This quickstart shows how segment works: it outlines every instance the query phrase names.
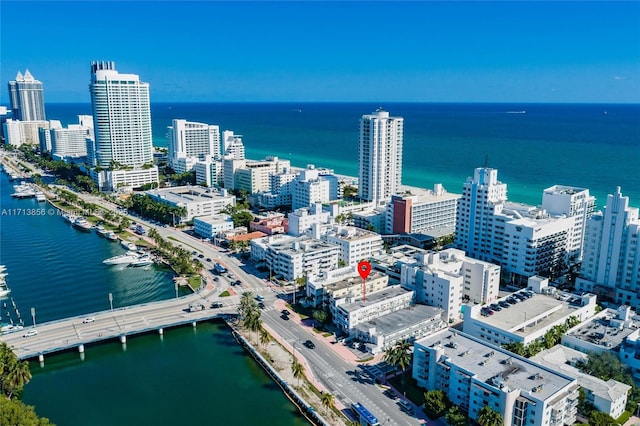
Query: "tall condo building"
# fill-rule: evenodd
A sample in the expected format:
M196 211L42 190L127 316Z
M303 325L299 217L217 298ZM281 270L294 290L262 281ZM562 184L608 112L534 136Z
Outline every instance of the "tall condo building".
M507 198L507 185L498 180L498 169L484 168L475 168L473 179L469 177L463 187L463 195L457 200L455 246L465 251L467 256L500 264L503 248L501 239L494 237L495 231L494 226L498 224L493 219L494 215L501 213Z
M576 290L591 292L614 299L617 303L629 305L637 310L640 306L640 229L639 208L629 207L629 197L623 196L618 186L615 193L608 195L604 211L594 214L587 222L585 234L584 252L580 275L576 282Z
M89 158L93 159L94 165L113 173L103 174L97 178L99 187L103 190L112 190L117 187L135 187L158 181L157 167L153 166L153 153L149 90L149 83L141 82L138 75L118 73L115 67L115 63L111 61L91 62L91 74L90 91L94 121L95 142L90 146Z
M174 119L168 128L169 142L168 140L169 162L177 173L181 173L192 169L196 161L205 161L212 158L219 159L221 155L220 148L220 137L219 126L187 121L182 119ZM189 167L185 167L181 164L187 163L186 159L193 159L194 164Z
M22 121L42 121L46 120L43 92L43 84L34 78L28 70L27 69L24 75L19 71L15 80L8 83L9 94L13 116L13 118Z
M390 117L388 112L379 109L370 115L363 115L359 122L359 195L362 200L372 201L376 206L390 199L399 189L402 177L403 120L401 117Z

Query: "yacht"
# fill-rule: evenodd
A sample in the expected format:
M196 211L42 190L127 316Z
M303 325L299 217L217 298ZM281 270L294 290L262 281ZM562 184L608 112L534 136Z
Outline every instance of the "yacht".
M136 251L137 250L137 246L133 242L123 240L122 239L121 244L125 249L132 251Z
M107 231L104 236L109 240L112 241L117 241L118 239L118 238L117 234L112 231Z
M11 196L17 198L28 198L35 197L36 195L36 191L29 185L25 183L21 183L23 184L13 186L15 191Z
M7 334L13 332L18 331L23 329L23 326L19 325L9 324L5 325L4 325L0 328L0 332L3 334Z
M4 265L0 265L0 298L4 298L8 296L11 292L6 283L6 278L5 278L7 274L5 271L6 271L6 267Z
M140 256L137 252L133 251L126 252L127 253L109 258L103 261L103 264L109 265L130 264L138 260Z
M35 194L36 198L38 202L44 202L46 201L46 197L44 193L41 191L37 191Z
M73 223L75 221L76 217L67 213L63 213L62 216L62 217L65 221L69 223Z
M101 225L97 225L95 229L96 229L96 231L99 236L106 237L107 233L110 232Z
M82 231L89 232L93 226L93 225L84 218L82 217L77 217L72 223L73 226Z
M129 266L134 267L139 267L146 266L150 265L154 263L149 254L143 254L136 260L129 264Z

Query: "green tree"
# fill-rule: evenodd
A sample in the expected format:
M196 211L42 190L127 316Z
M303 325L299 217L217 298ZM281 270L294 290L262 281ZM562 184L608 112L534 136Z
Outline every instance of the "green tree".
M400 367L402 374L402 384L404 389L405 383L405 372L406 368L410 365L411 361L411 351L412 347L410 342L406 339L399 341L391 348L385 353L384 359L390 366L395 367Z
M321 309L317 309L313 311L313 317L316 322L317 322L317 326L320 326L322 324L324 324L327 319L327 313Z
M25 404L18 400L9 400L5 398L0 398L0 425L40 426L53 426L49 419L37 416L32 406L25 405Z
M445 393L441 390L432 390L424 393L425 407L426 413L430 418L435 419L441 417L449 407L451 403Z
M521 356L525 356L526 352L526 348L522 342L509 342L511 343L506 343L502 345L503 348L517 355Z
M323 392L321 395L321 401L323 406L329 409L333 406L334 402L334 396L332 393L328 392Z
M298 379L298 385L300 385L300 379L303 377L304 373L304 368L302 364L298 362L298 360L294 358L292 363L291 370L293 374L294 378Z
M264 346L265 346L270 342L271 338L271 336L267 330L263 327L261 327L259 331L260 341L260 343Z
M449 426L467 426L469 422L467 417L465 413L461 410L460 410L458 406L452 405L448 410L445 416L445 420Z
M605 413L598 411L592 411L589 417L589 426L604 426L617 425L616 420L609 415Z
M502 415L488 406L485 406L480 410L477 421L480 426L504 426L504 421Z

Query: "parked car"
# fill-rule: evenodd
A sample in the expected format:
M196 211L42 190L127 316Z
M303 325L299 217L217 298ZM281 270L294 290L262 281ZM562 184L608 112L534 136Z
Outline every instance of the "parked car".
M304 346L305 346L310 349L314 349L315 348L315 344L310 340L308 340L304 342Z
M281 312L282 315L290 315L290 311L286 309L283 309Z

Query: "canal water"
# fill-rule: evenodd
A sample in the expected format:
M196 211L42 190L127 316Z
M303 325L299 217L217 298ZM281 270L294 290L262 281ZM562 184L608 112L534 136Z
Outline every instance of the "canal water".
M86 347L84 360L75 352L46 357L44 367L36 362L31 363L32 380L25 388L22 400L35 406L38 414L48 417L58 425L167 425L188 423L249 425L254 424L303 425L307 423L266 374L237 344L224 323L212 322L189 327L166 330L164 336L148 335L129 338L126 347L117 342ZM100 237L95 232L87 233L74 229L47 203L39 203L34 199L16 199L11 197L14 188L5 173L0 173L0 264L7 267L7 283L12 290L11 298L2 300L0 305L3 322L22 322L26 327L33 324L32 308L37 323L109 309L109 292L116 307L176 297L172 271L158 267L132 268L102 265L102 260L126 252L120 245Z

